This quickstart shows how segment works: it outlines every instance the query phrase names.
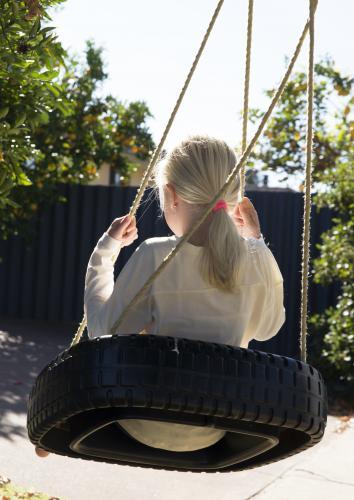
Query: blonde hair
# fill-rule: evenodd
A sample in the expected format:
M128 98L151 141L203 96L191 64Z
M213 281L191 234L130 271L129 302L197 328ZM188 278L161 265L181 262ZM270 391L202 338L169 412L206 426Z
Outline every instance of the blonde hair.
M155 183L159 190L160 198L163 207L162 186L168 183L173 185L177 194L187 203L193 205L193 209L197 215L201 214L224 184L226 179L236 163L236 154L224 141L206 136L192 136L183 141L161 160L157 164L155 168ZM234 292L237 286L237 278L243 251L242 240L230 215L223 209L211 213L210 222L200 261L200 271L204 280L213 286L225 292ZM234 184L232 183L223 197L230 209L235 208L240 184L239 176L236 176Z

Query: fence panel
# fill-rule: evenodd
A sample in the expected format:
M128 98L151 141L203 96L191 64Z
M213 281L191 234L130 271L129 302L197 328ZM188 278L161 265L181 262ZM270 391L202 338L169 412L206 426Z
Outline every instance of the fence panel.
M57 187L67 199L67 203L55 205L41 213L36 221L37 236L29 247L20 237L14 237L5 242L0 240L0 315L13 317L57 321L80 321L83 313L83 296L86 267L91 253L98 239L108 227L113 219L127 213L137 190L128 187L78 186L61 185ZM266 190L262 191L249 191L248 195L255 205L259 214L263 234L276 258L284 278L286 322L279 333L271 340L264 342L252 341L249 347L293 357L299 357L299 330L301 251L303 201L301 193ZM137 214L139 238L132 246L123 249L116 265L115 273L116 277L139 243L149 237L172 234L163 219L153 190L147 190ZM321 287L312 284L310 289L309 312L319 312L333 304L338 291L333 287ZM321 233L330 227L331 214L328 210L312 211L312 255L316 255L315 245L319 241Z

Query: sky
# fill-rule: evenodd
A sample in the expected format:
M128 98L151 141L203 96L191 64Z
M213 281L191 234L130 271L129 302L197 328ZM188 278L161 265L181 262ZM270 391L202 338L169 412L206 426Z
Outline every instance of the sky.
M96 45L102 47L105 70L109 75L101 90L102 95L111 94L124 102L144 100L154 117L147 121L155 142L159 141L215 8L217 0L100 0L67 0L62 6L51 11L53 25L64 48L73 54L82 55L88 38L94 40ZM242 107L247 14L247 0L225 0L223 6L165 144L168 149L191 133L206 134L224 139L234 148L240 143L242 122L240 112ZM251 68L250 107L266 108L269 102L263 91L278 85L285 71L285 58L292 55L308 15L308 0L255 0ZM354 16L354 0L319 0L315 23L315 58L331 55L341 72L354 74L352 25ZM307 39L294 70L307 68L308 42ZM254 129L250 126L249 137Z

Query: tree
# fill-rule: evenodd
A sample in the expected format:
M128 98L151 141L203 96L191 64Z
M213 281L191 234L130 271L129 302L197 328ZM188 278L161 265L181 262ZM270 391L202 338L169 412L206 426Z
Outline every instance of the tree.
M88 41L85 52L84 64L60 50L61 71L41 72L38 70L23 74L28 60L21 61L22 83L17 109L22 121L11 122L10 104L6 107L3 118L4 129L9 130L8 137L2 137L4 163L6 167L3 179L6 188L3 192L3 205L9 205L2 213L0 226L2 238L6 238L10 234L21 234L28 237L33 231L32 219L39 208L56 201L66 201L58 194L57 183L86 183L96 177L102 162L108 162L124 179L136 165L125 153L129 152L141 159L147 158L154 147L151 135L145 123L151 114L145 103L140 101L124 103L112 96L97 97L97 89L107 77L102 58L102 49L95 47L93 42ZM4 90L9 104L15 92L7 81L13 77L12 65L8 64L0 83L0 91ZM41 23L37 17L35 29L41 29ZM15 34L19 28L15 21L12 25ZM36 53L37 44L31 50ZM38 55L38 67L42 63ZM7 196L12 188L11 199ZM12 21L15 11L11 10Z
M47 110L58 106L55 94L61 91L51 82L59 73L65 52L53 33L54 27L42 27L41 18L51 20L46 10L52 6L62 3L64 0L43 0L40 5L38 0L19 1L15 0L3 0L0 5L0 165L0 210L3 216L10 207L16 206L9 196L14 186L19 185L27 186L31 184L22 167L26 160L34 156L32 137L33 129L42 121L42 115ZM67 103L63 98L62 109L66 109Z
M84 184L95 178L103 162L107 162L124 180L135 167L134 158L147 159L154 147L153 139L144 121L151 115L147 105L143 102L137 101L126 104L121 102L110 94L105 97L96 97L100 84L108 77L103 68L102 49L94 47L94 43L88 40L85 53L85 63L81 64L74 57L68 57L65 61L65 71L57 83L61 91L56 98L60 100L64 94L70 105L69 111L63 108L54 109L43 116L43 121L33 132L32 140L37 152L35 159L27 163L23 168L27 175L32 181L32 185L24 189L16 189L14 197L19 206L12 211L7 219L7 226L16 231L18 220L21 219L21 234L32 230L31 224L23 224L31 219L39 207L58 201L66 201L59 195L57 187L59 183Z
M322 313L314 315L310 321L310 338L309 361L320 368L331 387L338 390L333 381L339 380L340 384L354 387L354 180L354 122L352 118L352 107L354 103L353 88L354 79L340 74L331 59L327 58L315 65L314 134L313 156L314 176L318 192L314 200L319 209L326 206L333 210L332 227L321 236L322 241L318 246L319 256L314 262L314 282L325 285L337 283L341 290L335 305ZM258 164L264 165L268 168L282 173L287 177L304 170L305 155L306 113L306 74L298 71L286 87L279 105L267 128L253 159ZM253 120L260 116L260 110L253 110L252 115ZM269 97L274 91L267 91Z
M351 161L334 165L326 169L321 176L321 181L326 184L326 189L318 193L315 200L318 208L326 206L332 209L335 214L332 220L333 226L321 236L322 241L318 247L320 254L314 262L314 282L322 284L339 283L341 291L334 307L330 307L322 314L315 315L312 319L312 331L315 336L322 332L323 339L321 343L321 364L328 380L339 381L339 387L349 386L354 389L354 235L354 156Z
M351 92L354 79L343 75L336 69L333 60L327 58L315 64L314 117L313 159L314 181L320 181L322 173L332 165L347 161L351 151L351 145L354 138L354 121L351 117L351 107L354 103L354 98ZM273 115L269 121L263 136L253 155L253 161L263 169L269 169L284 174L284 180L293 174L304 172L305 156L307 95L306 94L306 74L300 71L296 73L286 86L279 103ZM257 121L262 114L259 109L252 109L250 115L252 122ZM274 88L265 92L270 97L274 94Z
M254 168L249 168L246 172L246 188L256 186L261 186L265 184L264 181L265 175L260 172L260 170L253 167Z
M35 175L38 182L45 183L69 182L76 183L86 182L94 178L102 162L109 162L113 168L123 176L128 175L133 165L123 153L128 150L142 160L148 157L154 145L145 121L151 115L145 103L137 101L125 105L110 94L104 98L95 96L99 86L108 76L103 70L102 49L94 47L94 43L88 40L85 53L87 64L80 65L76 59L70 58L65 62L66 72L60 80L60 85L71 104L69 113L56 109L46 114L44 123L34 131L34 141L40 153L37 157L35 165L27 167L28 174Z

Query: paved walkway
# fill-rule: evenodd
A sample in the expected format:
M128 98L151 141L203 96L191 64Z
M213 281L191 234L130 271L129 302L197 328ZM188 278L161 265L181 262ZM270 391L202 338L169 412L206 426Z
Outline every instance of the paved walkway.
M193 500L198 497L207 500L247 500L251 499L274 500L332 500L337 497L343 500L354 500L354 418L342 426L342 432L338 432L340 420L330 415L325 435L320 444L302 453L279 462L249 471L226 474L199 474L149 470L83 461L52 455L45 459L40 459L35 454L26 434L26 399L33 381L41 368L68 344L75 328L74 324L56 325L41 322L6 320L0 321L0 475L8 476L14 483L64 499L77 500L153 500Z

